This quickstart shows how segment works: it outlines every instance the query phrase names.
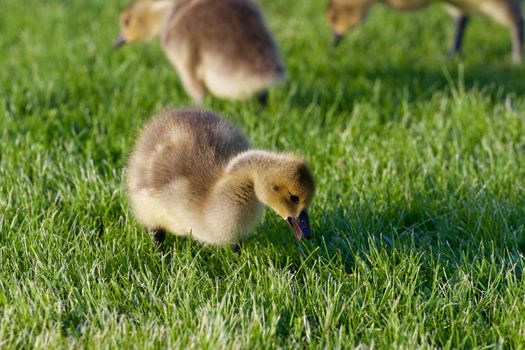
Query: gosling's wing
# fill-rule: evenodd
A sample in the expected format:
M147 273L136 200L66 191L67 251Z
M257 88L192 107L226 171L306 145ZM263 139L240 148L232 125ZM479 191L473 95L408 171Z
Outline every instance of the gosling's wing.
M247 140L236 127L210 112L190 110L167 111L146 125L131 156L128 168L128 179L131 189L147 188L153 190L160 190L176 181L183 181L188 184L187 188L196 199L205 197L208 191L220 175L230 158L249 147Z
M251 1L241 0L206 0L190 4L174 11L167 25L163 41L163 45L168 48L173 47L179 47L182 42L186 43L198 51L197 56L203 58L210 55L222 61L224 66L230 65L237 70L241 68L248 71L266 73L270 71L280 71L284 69L274 41L256 4Z

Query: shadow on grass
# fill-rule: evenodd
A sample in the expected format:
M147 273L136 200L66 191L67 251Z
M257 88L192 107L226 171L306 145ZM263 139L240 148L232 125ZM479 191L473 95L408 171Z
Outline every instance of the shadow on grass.
M227 260L235 261L237 256L241 260L245 250L250 254L261 254L264 250L270 255L275 254L271 261L277 267L297 271L314 264L321 260L328 266L343 266L347 273L351 274L354 268L355 256L368 256L373 249L389 254L394 251L400 253L412 251L446 262L454 263L466 258L475 259L493 254L502 258L516 257L525 252L525 215L523 203L509 203L497 196L486 195L474 199L456 198L458 203L451 203L447 193L434 193L432 197L422 194L414 196L410 201L394 203L380 210L372 203L349 205L311 214L313 237L310 241L296 241L286 225L277 218L267 214L256 233L246 238L239 255L232 252L229 246L218 248L207 246L194 241L190 238L169 236L164 243L160 252L171 257L176 254L183 254L196 258L213 277L220 278L226 273L220 266Z
M503 98L508 94L519 95L525 93L525 67L521 66L506 65L469 65L461 66L451 62L440 69L425 67L404 65L400 66L391 65L387 67L346 67L342 64L331 67L328 73L318 74L318 79L311 82L299 83L293 93L289 97L289 103L293 106L304 109L314 106L324 106L337 112L347 111L352 108L356 102L370 101L379 106L399 106L400 102L414 103L428 100L433 94L438 92L450 94L455 90L462 89L466 92L475 91L483 92L486 96L496 101ZM336 85L331 81L324 80L325 75L331 77L335 76L340 77Z
M351 273L354 265L354 255L368 255L371 250L384 250L388 254L393 251L402 252L418 252L434 259L452 263L456 263L468 259L472 261L484 257L492 256L501 261L506 260L518 261L525 250L525 214L523 201L509 202L504 198L487 194L474 198L456 198L451 201L451 195L446 193L435 193L431 196L417 195L407 202L393 203L385 209L376 210L373 205L362 205L351 208L341 207L326 213L315 229L318 233L315 237L313 244L305 249L304 255L312 254L315 250L317 255L327 260L338 257L344 265L347 272Z

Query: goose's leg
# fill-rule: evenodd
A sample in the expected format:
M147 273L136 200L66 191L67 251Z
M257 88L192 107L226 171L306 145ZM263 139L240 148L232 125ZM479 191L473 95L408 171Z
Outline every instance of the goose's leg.
M181 81L187 92L197 104L202 104L206 93L206 89L202 81L200 81L195 72L190 65L186 70L179 72L180 77Z
M202 80L199 78L198 73L200 62L199 56L197 53L197 49L189 45L184 46L179 46L177 52L166 51L167 56L176 69L184 89L197 104L201 104L206 94L206 88Z
M520 11L518 9L515 14L515 17L512 22L510 26L511 30L512 48L512 58L514 63L521 63L523 55L524 29L524 23L523 18Z
M522 54L524 37L523 18L519 2L515 0L502 0L500 1L486 2L486 5L480 8L481 12L496 21L506 26L510 29L512 44L512 59L514 63L520 63L522 60L523 52Z
M267 106L269 95L268 90L265 90L263 91L257 95L257 99L260 105L260 108L263 109Z
M166 235L166 233L164 229L160 228L156 228L152 230L153 240L153 242L157 245L159 245L163 243L165 239Z
M487 9L486 14L495 20L505 25L510 29L512 45L512 61L517 64L522 62L523 54L524 28L524 23L520 3L515 0L507 0L496 3L500 6L494 6L494 9Z
M460 15L454 16L455 27L454 36L454 40L452 43L452 45L448 51L448 57L450 58L460 53L461 53L461 47L463 43L463 37L465 33L465 29L469 21L469 17L462 14L458 14Z
M233 244L232 247L231 246L233 252L237 254L240 254L241 250L242 241L239 241L239 243Z

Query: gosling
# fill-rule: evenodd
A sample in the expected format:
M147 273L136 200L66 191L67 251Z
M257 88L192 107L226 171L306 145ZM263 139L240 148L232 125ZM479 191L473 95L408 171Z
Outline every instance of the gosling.
M246 138L235 126L213 113L195 110L171 110L154 117L144 128L129 159L126 171L128 194L131 206L138 221L148 228L157 243L164 240L166 232L181 236L191 235L195 240L216 246L229 244L235 245L254 227L261 217L263 204L271 208L289 224L297 239L310 238L311 234L307 210L314 196L315 188L314 179L306 163L301 157L288 153L280 153L251 149Z
M244 100L257 96L262 105L266 104L269 88L283 79L285 70L275 43L267 28L255 2L247 0L171 0L149 1L140 0L127 7L120 15L121 34L114 43L114 47L119 47L126 43L147 41L160 37L162 47L169 60L178 72L182 85L195 102L201 104L207 92L224 99Z
M506 26L510 29L512 44L512 61L519 64L522 60L523 32L523 18L518 0L330 0L326 9L325 17L333 32L333 43L336 47L345 33L359 24L364 20L373 4L377 2L383 3L397 10L415 10L434 3L444 3L455 21L455 30L454 39L449 51L449 56L455 55L461 51L464 32L469 20L470 15L479 14L487 16L497 22Z

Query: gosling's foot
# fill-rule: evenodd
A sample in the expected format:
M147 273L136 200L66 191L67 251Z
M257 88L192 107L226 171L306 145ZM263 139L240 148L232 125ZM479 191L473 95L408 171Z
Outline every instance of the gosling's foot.
M241 253L241 243L236 243L238 244L233 244L231 248L234 253L239 254Z
M153 239L153 241L156 246L160 246L165 240L166 235L166 231L165 230L161 228L157 228L152 231Z
M262 110L267 106L269 98L269 94L267 90L264 91L257 95L257 99L259 103L259 110Z

